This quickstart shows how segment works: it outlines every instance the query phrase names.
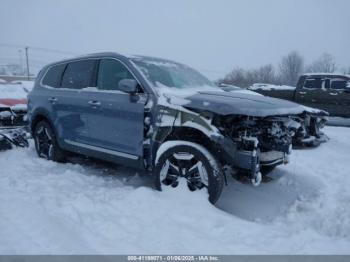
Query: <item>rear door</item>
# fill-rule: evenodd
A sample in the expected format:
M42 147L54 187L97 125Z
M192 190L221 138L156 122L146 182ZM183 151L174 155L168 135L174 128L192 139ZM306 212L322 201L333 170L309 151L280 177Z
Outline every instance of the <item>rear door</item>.
M73 145L77 145L77 143L82 143L84 144L89 143L88 126L88 122L87 113L90 108L88 102L91 100L88 92L83 92L84 88L89 87L91 84L97 60L95 59L87 59L85 60L74 61L67 64L59 87L55 95L53 95L49 98L56 116L55 119L55 124L59 139L67 144Z
M323 109L328 111L329 105L329 98L328 85L329 81L325 78L319 77L309 77L305 79L305 80L301 88L296 90L295 99L296 102L307 106Z
M331 114L335 116L349 117L350 115L350 87L348 87L349 83L349 79L340 77L336 77L331 79L330 78L330 83L329 96L330 102L332 105L332 110Z
M100 152L107 152L114 155L134 160L143 155L144 123L144 108L147 96L144 92L141 87L138 92L134 94L130 94L120 91L118 87L119 82L124 79L136 79L133 75L120 60L112 59L101 59L98 66L97 83L98 92L94 92L94 98L90 105L89 116L90 127L89 131L92 145L99 148Z

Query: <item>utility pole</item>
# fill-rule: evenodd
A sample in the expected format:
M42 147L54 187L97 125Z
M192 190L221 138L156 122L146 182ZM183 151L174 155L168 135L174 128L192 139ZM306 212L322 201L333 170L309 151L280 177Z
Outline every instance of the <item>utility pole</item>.
M24 75L24 71L23 73L24 67L23 62L22 51L20 48L18 51L19 55L19 59L20 65L21 75Z
M30 76L29 65L28 50L28 47L25 47L26 59L27 73L27 79L30 80Z

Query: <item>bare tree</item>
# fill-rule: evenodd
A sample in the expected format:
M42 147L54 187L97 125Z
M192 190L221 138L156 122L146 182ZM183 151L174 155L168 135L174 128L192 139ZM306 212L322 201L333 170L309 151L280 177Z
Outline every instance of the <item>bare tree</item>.
M304 64L304 60L302 56L297 52L295 51L291 51L287 56L283 57L279 66L280 72L279 76L280 76L281 83L293 86L297 83L299 77L303 72Z
M233 70L227 75L226 75L224 79L220 80L220 82L227 84L229 84L241 87L248 87L255 83L261 83L276 84L276 79L277 79L274 68L271 64L270 64L259 67L258 69L246 70L243 69L238 67Z
M316 73L314 72L331 73L335 72L336 68L336 65L335 58L331 55L327 53L324 53L310 65L308 66L306 71Z
M239 67L238 67L234 69L231 72L225 76L224 79L220 80L220 82L227 84L238 86L242 87L246 85L246 74L245 70Z
M259 82L266 83L270 83L272 84L276 82L276 77L274 67L270 64L263 66L256 70L257 78L258 81L259 79Z

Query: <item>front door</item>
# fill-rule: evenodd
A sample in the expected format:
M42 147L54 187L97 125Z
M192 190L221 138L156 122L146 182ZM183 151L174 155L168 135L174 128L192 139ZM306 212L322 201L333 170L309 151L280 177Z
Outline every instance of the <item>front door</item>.
M97 78L97 91L92 93L94 98L90 105L89 116L89 127L90 143L103 152L107 152L119 156L127 158L135 159L143 155L144 125L144 108L147 96L140 87L140 91L134 94L130 94L120 91L118 88L119 81L123 79L136 79L126 67L123 63L115 59L102 59L99 63Z
M304 105L325 110L327 111L330 109L329 104L329 89L328 87L329 83L329 79L318 77L311 77L306 79L302 87L296 90L295 98L296 102Z

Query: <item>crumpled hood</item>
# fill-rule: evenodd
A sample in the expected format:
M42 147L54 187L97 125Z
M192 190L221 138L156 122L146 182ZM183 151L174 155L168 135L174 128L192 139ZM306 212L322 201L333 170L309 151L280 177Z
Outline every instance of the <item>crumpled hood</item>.
M296 103L280 99L262 96L240 93L220 91L199 91L185 97L180 95L181 98L186 100L186 104L182 102L185 100L179 100L174 93L168 95L169 100L167 101L173 104L182 106L189 109L196 109L209 111L221 115L227 115L234 114L261 117L283 115L297 115L306 112L322 116L328 116L327 112L320 110L303 106Z

